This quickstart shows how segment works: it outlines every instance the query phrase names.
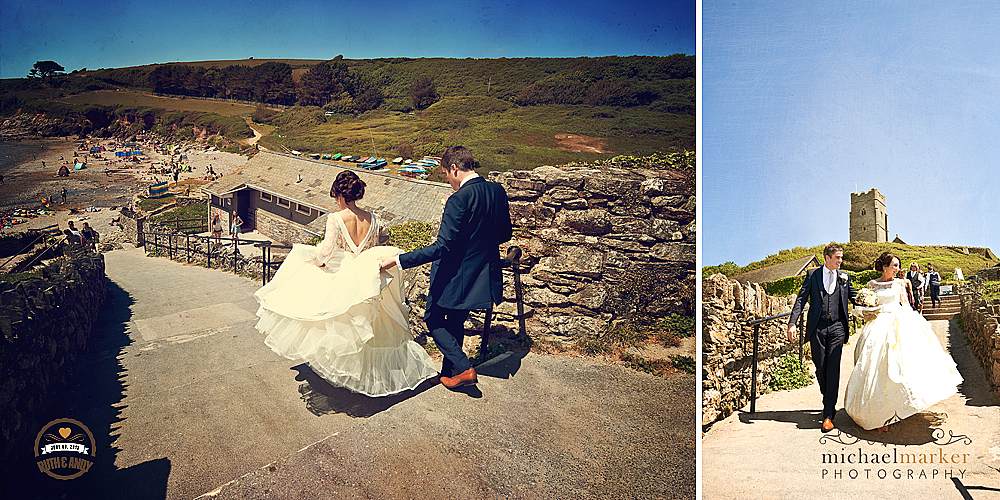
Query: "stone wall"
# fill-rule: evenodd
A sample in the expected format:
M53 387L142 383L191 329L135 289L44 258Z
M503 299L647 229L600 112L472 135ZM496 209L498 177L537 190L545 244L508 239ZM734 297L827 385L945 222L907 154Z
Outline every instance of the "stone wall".
M664 169L623 170L615 167L540 167L533 170L490 173L490 180L500 183L508 193L515 238L497 250L504 254L510 245L519 245L523 251L520 269L523 285L527 333L535 338L571 342L579 338L599 336L614 321L640 316L654 319L672 314L693 315L695 300L695 210L694 183L690 173ZM405 272L407 299L414 311L412 326L418 334L424 330L422 321L430 265ZM512 269L504 272L506 301L497 307L496 325L514 329L518 327ZM258 230L293 243L304 243L314 236L310 232L293 230L283 238L278 235L293 225L283 221L269 221L263 211L258 212ZM260 260L250 259L240 263L252 274L259 274ZM205 247L199 247L193 261L204 261ZM184 246L185 242L175 236L175 245ZM212 255L213 262L230 254Z
M978 277L986 281L1000 281L1000 267L993 267L981 269L977 272Z
M145 216L137 213L124 206L120 211L119 223L126 241L127 241L138 247L144 246L144 241L140 238L145 220Z
M672 314L693 315L695 299L695 202L693 180L675 170L625 170L611 167L547 166L525 171L492 172L489 179L500 184L507 190L515 237L501 248L502 253L512 244L523 248L521 268L528 332L532 337L563 341L600 335L612 321L635 316L662 317ZM505 302L497 308L499 321L514 328L517 323L511 272L505 273Z
M30 248L33 243L40 239L41 233L25 231L11 234L5 234L0 237L0 259L8 258L18 254Z
M746 326L749 321L790 312L796 297L775 297L766 295L759 284L750 283L744 285L721 274L715 274L704 280L702 286L702 346L703 372L702 425L707 426L728 416L750 402L753 355L753 327ZM797 352L797 346L786 338L787 318L779 318L761 324L759 341L757 395L763 394L770 381L770 375L785 354ZM810 364L806 355L802 362Z
M959 292L962 310L962 325L973 351L979 359L994 396L1000 399L1000 325L1000 299L985 300L982 296L982 281L977 280L969 283L963 283L959 285Z
M3 439L3 464L10 464L13 455L30 448L36 433L45 423L38 420L52 405L51 396L67 386L74 361L86 347L93 325L107 296L104 256L77 245L63 245L65 255L54 260L42 269L38 278L31 278L14 283L0 282L0 329L3 335L0 345L2 364L2 390L0 394L0 429Z
M260 233L266 235L273 240L285 245L289 245L295 243L306 243L317 235L304 226L264 210L258 208L255 211L256 230Z

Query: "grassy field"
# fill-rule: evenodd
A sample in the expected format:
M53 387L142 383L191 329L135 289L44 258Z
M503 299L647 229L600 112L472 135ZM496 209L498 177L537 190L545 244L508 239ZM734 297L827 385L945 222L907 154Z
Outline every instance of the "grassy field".
M174 98L166 98L130 92L108 91L99 91L89 92L54 100L68 104L81 105L91 105L145 107L164 109L170 111L191 111L213 113L225 116L248 116L255 110L254 106L216 101L196 99Z
M485 171L533 168L538 166L598 161L622 154L640 156L669 151L677 145L693 151L694 144L687 144L686 138L693 137L694 120L690 117L624 108L558 105L548 106L517 107L500 100L482 97L446 98L424 111L411 114L380 110L370 111L359 116L345 115L326 116L319 108L292 108L269 119L267 123L275 127L271 134L261 139L260 145L275 150L296 150L308 153L339 153L392 158L398 156L413 158L426 155L439 156L447 147L460 144L470 148ZM560 149L559 133L598 138L607 146L607 153L577 152Z
M874 261L883 251L890 250L901 258L901 267L907 270L911 262L918 262L922 271L926 270L928 263L932 263L945 281L953 280L956 268L961 269L966 277L973 275L980 269L994 266L997 262L975 254L966 254L960 251L942 247L922 246L914 246L891 243L854 242L841 244L844 248L844 260L841 267L847 271L856 272L872 269ZM798 247L788 250L783 250L760 261L742 267L731 265L709 266L703 267L703 278L719 272L731 276L810 255L816 255L817 259L822 263L825 244L812 247Z

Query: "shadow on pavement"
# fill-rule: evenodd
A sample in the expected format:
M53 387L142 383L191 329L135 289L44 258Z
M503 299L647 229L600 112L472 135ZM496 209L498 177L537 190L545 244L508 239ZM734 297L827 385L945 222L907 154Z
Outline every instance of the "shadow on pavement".
M757 412L753 414L743 411L739 412L740 423L749 424L756 420L766 420L778 422L795 423L798 429L812 429L819 430L822 426L822 412L818 410L789 410L785 411L771 411Z
M132 342L128 334L133 299L114 282L108 281L108 300L93 326L87 349L74 363L72 384L59 394L47 421L63 418L73 418L87 426L93 435L95 443L94 463L89 470L78 478L66 480L55 479L41 472L36 465L32 450L26 450L25 459L19 464L20 474L18 478L4 478L4 498L49 499L101 498L106 499L162 499L166 497L167 483L171 470L171 461L166 458L154 459L122 469L117 469L115 463L117 452L113 443L121 423L120 412L124 407L127 374L119 360L125 348Z
M306 404L307 410L318 416L337 413L342 413L354 417L370 417L389 408L398 403L417 395L433 386L431 380L426 380L414 389L396 394L382 397L371 397L351 391L345 388L333 386L314 372L305 362L292 367L298 374L294 377L296 381L304 382L298 388L301 398Z
M969 439L964 436L948 435L940 426L948 419L946 414L929 411L924 411L888 426L888 430L884 432L876 430L863 430L844 412L843 418L837 418L837 429L823 436L820 442L833 441L841 444L850 445L863 441L869 444L899 445L908 446L932 443L943 445Z
M521 366L522 359L527 356L529 351L523 350L521 351L510 351L495 358L490 359L475 367L477 375L497 378L508 379L517 373Z
M974 353L964 331L959 328L957 320L949 320L949 333L947 343L944 347L948 350L956 364L959 372L962 376L964 381L958 387L959 393L966 398L966 406L996 406L997 402L992 394L988 383L983 375L983 371L978 358Z

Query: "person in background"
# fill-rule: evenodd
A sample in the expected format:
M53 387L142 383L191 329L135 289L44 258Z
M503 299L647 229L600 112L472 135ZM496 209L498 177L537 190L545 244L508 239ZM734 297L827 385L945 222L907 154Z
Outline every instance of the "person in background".
M923 297L926 286L924 275L921 273L919 264L916 262L911 262L909 269L904 278L910 281L913 293L913 301L917 311L922 313Z
M241 232L241 228L243 221L238 214L234 212L233 217L231 229L231 235L238 240L239 236Z
M940 295L940 275L936 272L932 263L928 263L928 270L926 276L927 286L932 304L932 308L936 307L936 303L940 302L939 293Z

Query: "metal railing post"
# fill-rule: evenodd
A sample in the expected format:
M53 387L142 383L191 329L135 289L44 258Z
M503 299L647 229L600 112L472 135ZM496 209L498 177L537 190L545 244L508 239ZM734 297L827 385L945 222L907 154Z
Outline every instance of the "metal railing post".
M755 408L758 369L757 365L759 354L759 346L760 324L772 320L790 316L791 312L781 314L749 321L746 326L754 326L753 339L753 348L751 372L750 409L751 414L755 413L756 407ZM802 357L803 330L801 327L797 329L799 334L798 348L800 364ZM804 314L809 310L808 304L803 310L798 320L799 325L801 326Z
M805 321L804 314L800 314L798 321L797 334L798 332L798 359L800 366L803 361L803 347L805 332Z
M757 360L759 352L759 343L760 323L754 325L753 344L752 372L751 389L751 395L750 412L751 414L755 413L755 406L757 382L757 372L758 374Z
M508 248L506 259L501 259L501 266L506 268L509 264L513 267L515 286L515 298L517 305L518 312L520 333L523 334L525 330L525 322L523 312L523 303L521 295L520 283L518 271L518 263L522 252L520 248L516 246L512 246ZM480 347L480 358L485 359L488 354L488 344L493 313L493 308L486 309L486 313Z

